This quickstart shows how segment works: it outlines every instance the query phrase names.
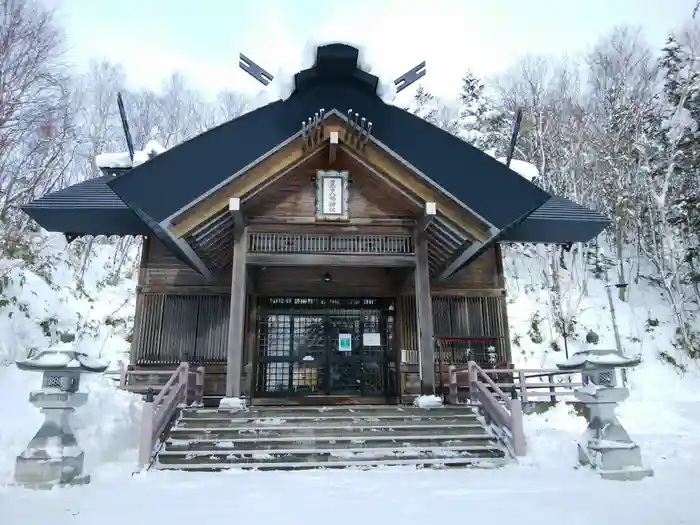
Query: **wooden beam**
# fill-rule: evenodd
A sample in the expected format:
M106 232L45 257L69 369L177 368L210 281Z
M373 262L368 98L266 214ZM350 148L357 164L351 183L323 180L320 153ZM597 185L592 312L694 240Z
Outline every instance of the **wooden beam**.
M332 165L336 159L339 141L339 133L336 131L331 131L329 139L329 158L328 156L329 165Z
M240 197L233 197L229 199L229 211L232 217L234 225L234 236L240 236L242 232L246 225L246 221L241 209L241 201Z
M433 202L426 202L425 205L424 215L416 222L414 229L414 243L419 243L425 240L427 246L428 240L426 233L429 226L437 216L437 205ZM401 280L397 284L397 290L399 294L406 293L411 290L415 280L417 269L414 269L412 273L408 275L403 275ZM414 247L417 253L418 248L417 244Z
M412 219L394 218L370 217L361 217L355 218L351 217L348 221L343 221L341 225L333 224L334 228L365 226L379 226L400 227L405 228L409 234L416 221ZM319 225L315 216L292 216L284 217L274 216L270 217L264 216L248 218L248 225Z
M243 228L239 235L235 238L233 255L230 312L226 374L226 397L240 397L241 393L242 365L244 345L245 312L247 292L246 266L247 260L247 228Z
M436 203L432 202L425 202L425 208L424 215L417 221L415 231L418 237L422 237L425 233L430 225L436 217L437 211L437 207Z
M414 267L416 258L412 255L356 255L334 254L308 254L286 253L267 254L259 253L249 253L247 259L248 264L259 266L338 266L399 267Z
M433 337L433 327L432 304L430 285L430 275L428 257L428 242L426 237L415 235L415 253L416 267L414 273L414 284L415 290L419 351L419 365L422 395L431 395L435 393L435 357Z
M446 261L444 265L436 271L437 279L440 282L444 282L457 272L460 268L473 259L479 256L482 251L486 249L495 242L500 231L495 228L491 230L492 235L490 239L484 242L477 242L471 243L467 241L455 251L455 256Z

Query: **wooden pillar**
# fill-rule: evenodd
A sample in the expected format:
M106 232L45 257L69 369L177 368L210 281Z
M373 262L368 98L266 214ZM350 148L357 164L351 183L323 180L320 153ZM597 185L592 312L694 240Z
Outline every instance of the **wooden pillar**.
M247 320L245 339L244 364L243 373L244 379L242 389L243 395L247 396L249 400L252 400L255 385L254 380L254 353L258 350L255 348L256 334L257 300L257 296L254 292L254 289L249 280L249 288Z
M507 306L503 260L503 256L500 244L496 243L493 249L495 260L497 276L496 277L496 286L502 290L502 297L499 301L501 319L498 325L500 329L497 336L502 337L501 342L504 347L500 349L503 353L499 356L500 360L506 363L510 367L513 363L510 343L509 320Z
M417 233L414 237L414 241L416 256L416 266L414 274L418 336L419 361L421 384L421 395L431 395L435 393L435 364L433 336L433 323L428 256L428 242L426 236Z
M228 336L226 390L226 397L240 397L241 393L243 350L245 342L245 323L246 311L247 277L246 273L248 244L248 233L247 228L243 223L240 211L240 199L232 198L229 207L230 211L234 216L234 237L232 275L230 314Z
M150 241L147 236L143 236L136 290L136 299L132 337L130 352L130 362L136 364L141 358L138 352L142 335L143 319L143 303L145 299L143 295L143 288L147 283L146 274L148 265Z

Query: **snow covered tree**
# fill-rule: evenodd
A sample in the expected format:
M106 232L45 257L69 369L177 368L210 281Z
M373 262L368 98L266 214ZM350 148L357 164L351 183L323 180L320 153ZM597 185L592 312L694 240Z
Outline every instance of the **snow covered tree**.
M616 276L620 299L625 299L627 286L633 269L631 265L625 263L627 243L639 238L636 228L640 214L642 198L639 192L644 188L642 167L637 146L647 116L652 109L657 71L651 51L638 31L621 26L602 38L587 57L588 77L587 110L591 116L591 145L595 155L592 160L593 173L600 198L600 207L611 218L610 241L616 259Z
M644 186L647 190L642 239L645 254L656 270L659 285L675 316L678 342L691 357L700 357L700 340L692 329L691 317L697 312L700 254L700 185L697 178L700 165L700 69L696 44L689 33L683 43L674 34L669 37L662 51L660 66L663 77L663 91L657 98L655 112L645 121L645 134L640 143L649 179Z
M406 109L415 115L429 122L434 123L438 110L436 97L425 89L424 85L418 85L418 86L409 105Z
M458 128L457 134L466 141L483 151L494 150L499 154L504 154L509 140L509 131L508 112L486 93L484 83L472 72L468 70L462 80L462 85L459 93Z
M0 253L17 257L28 222L27 216L19 212L19 206L62 184L70 162L73 108L70 104L68 87L69 78L61 63L64 41L63 35L54 20L54 14L39 3L29 0L7 0L0 3L0 219L3 231L0 240Z

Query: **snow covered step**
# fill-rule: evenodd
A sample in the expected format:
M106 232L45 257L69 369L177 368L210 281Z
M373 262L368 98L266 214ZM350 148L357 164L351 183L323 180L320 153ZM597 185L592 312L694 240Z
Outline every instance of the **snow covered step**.
M183 409L153 467L161 469L216 470L232 468L255 469L292 469L356 467L365 468L390 465L409 465L429 467L486 465L495 466L506 461L509 455L496 436L486 428L470 407L460 406L433 409L393 406L352 406L328 407L258 407L245 411L193 408Z
M425 409L409 406L365 405L346 405L331 407L308 407L304 406L284 407L253 407L249 410L243 411L216 409L187 408L182 411L182 418L211 418L223 417L228 419L277 418L293 418L308 417L313 418L352 417L376 417L397 416L410 417L415 416L424 417L445 416L457 414L472 414L470 407L464 405L452 406L446 406L434 409Z
M389 459L385 460L375 459L370 459L362 461L356 458L349 460L338 459L333 461L283 462L272 462L266 463L262 462L238 464L234 463L213 463L155 464L153 468L159 470L210 471L216 471L236 469L241 470L297 470L353 468L366 470L381 467L412 466L418 468L432 468L436 469L469 467L484 468L497 468L504 464L506 460L499 458L472 458L455 457L453 458Z
M165 387L165 384L160 384L156 385L152 384L147 384L128 384L123 386L123 389L136 394L145 394L149 388L153 390L155 396Z
M283 449L272 451L231 452L215 450L187 451L175 452L171 451L161 452L158 459L158 466L194 464L210 464L243 466L252 463L264 464L281 463L331 463L335 461L372 462L389 462L395 460L440 460L467 459L474 460L483 458L498 459L505 456L503 451L493 446L474 446L466 450L459 447L443 448L439 447L429 448L382 448L368 449L358 448L309 450L305 449Z
M466 424L450 425L435 424L418 426L408 425L395 426L378 424L371 426L354 426L300 427L280 427L252 426L240 428L207 428L175 427L171 429L169 437L173 440L226 439L262 441L266 440L289 439L303 440L341 436L347 439L372 439L384 436L388 439L407 438L411 436L446 436L472 434L485 435L484 427Z
M225 448L209 446L208 448L184 450L167 450L161 453L164 458L182 457L187 456L191 458L207 456L218 456L267 459L281 456L313 454L322 454L334 457L342 457L346 458L358 456L369 457L376 457L388 455L413 455L417 454L428 455L458 456L463 455L481 455L494 452L503 452L491 444L481 445L453 442L445 442L445 444L428 444L424 445L412 444L401 447L387 447L386 444L369 447L358 444L335 446L331 444L323 444L322 448L293 447L288 444L286 448L261 450L229 450Z
M197 428L220 428L228 426L234 426L249 425L291 427L315 425L325 425L332 424L340 427L349 426L358 426L378 423L387 424L396 424L429 425L438 422L442 424L478 423L477 416L471 412L456 414L452 413L443 415L394 415L378 417L371 415L342 415L325 417L319 416L295 416L282 418L278 417L250 417L244 418L240 417L234 418L222 416L208 417L196 417L182 416L178 422L178 427Z
M320 449L370 448L383 447L401 448L406 447L429 447L457 446L466 447L488 445L494 443L494 438L487 434L478 434L474 433L448 436L431 435L398 437L383 435L361 436L363 437L337 435L305 438L296 436L290 436L285 438L263 439L250 438L242 439L220 440L214 439L208 440L202 439L189 441L183 440L168 440L165 445L165 451L184 451L212 449L238 451L258 450L263 451L276 450L289 448Z

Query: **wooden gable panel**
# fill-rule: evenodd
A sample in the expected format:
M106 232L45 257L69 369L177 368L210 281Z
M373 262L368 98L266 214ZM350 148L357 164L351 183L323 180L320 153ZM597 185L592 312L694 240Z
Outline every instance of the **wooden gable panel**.
M250 219L257 217L292 217L299 216L309 217L315 215L315 187L311 181L312 171L305 169L292 174L287 175L256 196L245 204L245 216Z
M431 290L435 292L455 290L474 289L486 290L497 289L501 289L504 287L502 271L502 265L500 259L500 251L495 247L487 250L476 259L460 270L444 282L435 282L431 283Z
M301 136L281 145L248 169L172 220L171 232L181 237L227 207L229 197L244 197L265 193L298 170L309 170L312 166L324 169L342 169L343 166L329 165L327 152L330 133L339 133L341 140L338 151L342 158L342 152L357 156L394 185L391 191L385 190L386 182L382 186L383 193L387 195L397 194L396 187L400 188L421 202L436 202L440 211L446 218L478 240L486 240L490 235L487 225L464 209L457 203L442 193L400 161L371 140L360 148L343 143L345 124L343 120L333 115L327 119L320 142L310 151L303 149ZM383 206L375 192L370 193L376 199L369 202L376 205L364 207L356 203L361 216L371 216L380 209L389 211L384 217L390 216L391 210ZM261 201L257 195L250 200L250 208L257 208ZM309 206L313 202L308 199L297 204ZM282 211L292 205L280 203ZM258 201L253 207L252 200Z
M314 178L315 170L303 166L294 172L286 175L246 203L246 216L250 218L314 218L316 214L316 205L317 187ZM349 193L349 214L351 219L391 218L408 219L415 218L419 210L412 204L393 192L391 188L366 171L354 169L348 170L350 174ZM330 167L335 170L342 171L346 168L341 162L336 162Z
M150 237L145 240L143 249L145 261L140 269L139 282L147 289L153 291L166 290L172 287L186 287L191 286L196 287L213 286L217 285L230 286L230 272L223 272L218 278L220 282L213 283L209 282L201 275L181 261L165 246L156 239Z

